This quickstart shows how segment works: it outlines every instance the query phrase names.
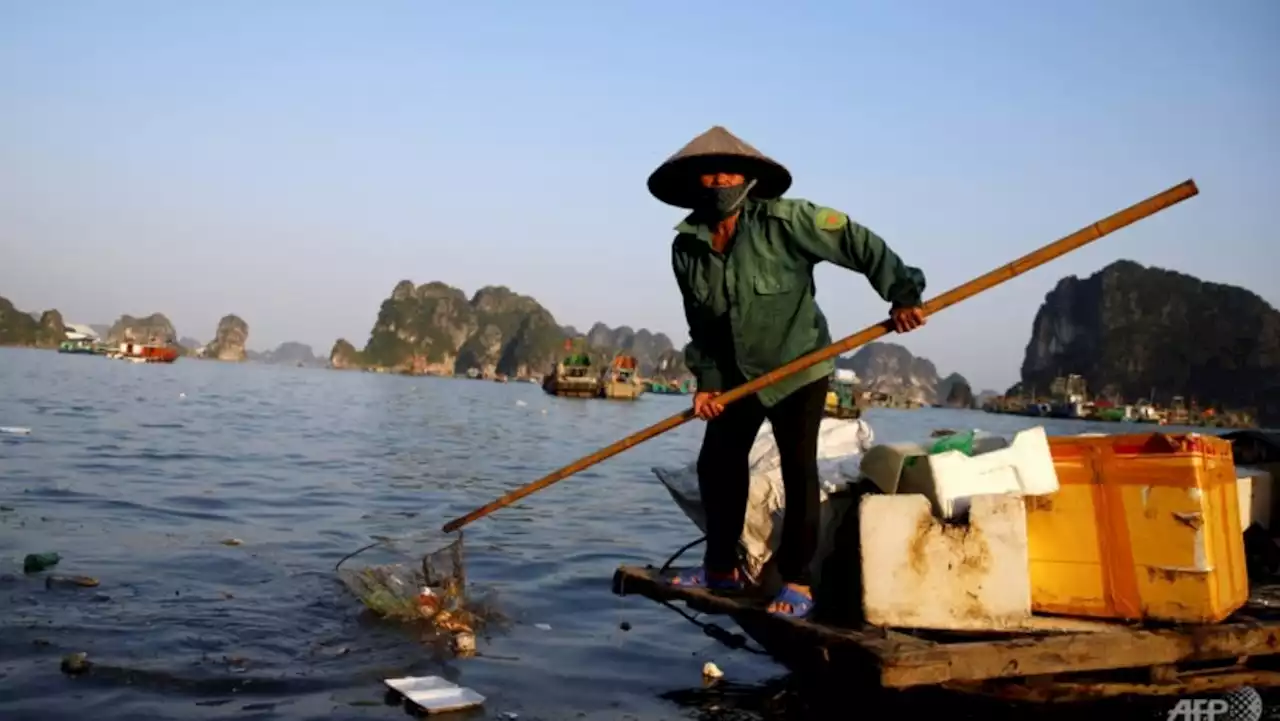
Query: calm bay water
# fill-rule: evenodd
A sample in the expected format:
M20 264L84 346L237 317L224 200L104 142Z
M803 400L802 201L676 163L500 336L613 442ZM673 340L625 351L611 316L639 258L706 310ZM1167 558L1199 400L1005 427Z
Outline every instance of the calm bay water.
M763 657L727 650L666 609L640 598L617 598L610 593L611 574L620 563L658 563L699 534L649 471L653 465L680 465L694 458L702 426L696 422L635 448L468 527L465 538L468 580L475 590L491 595L512 623L481 638L475 659L439 659L402 628L370 623L332 573L335 562L376 535L422 532L683 408L689 398L650 395L633 404L548 398L537 386L183 361L170 366L136 365L83 356L0 348L0 426L30 428L30 435L0 435L0 719L372 719L401 717L399 709L383 705L381 679L398 674L440 674L488 696L487 705L469 718L612 719L714 718L735 703L701 693L700 668L709 659L722 666L741 707L777 698L782 669ZM920 440L939 427L1011 433L1036 421L974 412L874 410L868 416L879 441ZM43 577L22 575L22 556L47 550L63 555L56 574L96 576L98 588L46 588ZM63 654L84 651L105 671L71 679L58 670ZM1049 420L1050 433L1082 432L1087 424Z

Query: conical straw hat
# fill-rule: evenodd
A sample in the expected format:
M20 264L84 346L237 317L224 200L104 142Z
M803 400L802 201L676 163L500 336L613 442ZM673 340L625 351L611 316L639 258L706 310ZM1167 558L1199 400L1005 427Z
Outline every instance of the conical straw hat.
M699 185L698 177L707 173L739 173L757 181L749 195L758 198L775 198L780 196L791 186L792 178L787 169L720 126L715 126L694 139L667 160L651 174L648 180L649 192L661 201L674 206L691 209L695 207Z

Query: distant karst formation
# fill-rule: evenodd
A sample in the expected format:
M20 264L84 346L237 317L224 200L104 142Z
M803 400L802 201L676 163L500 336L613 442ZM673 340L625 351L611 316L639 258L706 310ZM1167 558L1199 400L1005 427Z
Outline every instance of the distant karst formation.
M681 354L664 334L624 327L613 329L599 322L585 334L558 324L552 314L534 299L501 286L486 286L469 298L459 289L438 281L416 286L407 280L399 282L382 306L363 351L345 339L337 340L330 354L330 364L336 368L367 368L413 373L459 374L474 370L485 375L536 376L547 372L568 348L589 354L603 362L620 351L636 356L641 374L653 377L677 377L687 374Z
M297 342L289 341L279 345L276 349L263 352L247 351L248 361L277 365L288 365L302 367L320 367L325 365L325 360L316 356L311 346Z
M540 376L568 351L590 354L599 363L620 352L636 356L641 375L657 378L679 378L688 376L683 354L665 334L597 323L583 334L571 326L560 326L550 312L533 299L499 286L484 287L468 299L462 291L439 281L416 286L407 280L398 283L383 305L363 351L345 339L337 340L329 356L332 368L362 368L413 373L461 374L473 369L485 375ZM871 389L929 405L947 400L953 383L969 384L955 373L941 387L936 369L929 360L916 358L900 345L873 342L849 358L839 359L838 366L853 369ZM956 396L951 403L960 405L966 398Z
M184 355L195 358L236 362L245 361L306 367L322 367L326 361L315 356L310 346L295 342L285 342L272 351L257 352L246 349L250 329L246 321L234 314L223 317L215 328L214 340L207 344L187 336L178 337L173 325L164 314L155 313L142 319L124 315L110 326L90 325L107 343L112 344L127 340L142 342L158 341L177 344Z
M255 362L303 367L324 367L327 359L316 356L310 346L295 342L284 342L274 350L262 352L249 351L244 347L248 337L248 324L235 315L229 315L220 322L213 342L207 346L194 338L178 337L172 322L161 312L139 318L125 314L111 324L87 324L105 344L114 345L124 342L148 343L153 342L176 344L184 355L197 358L214 358L224 360L246 360ZM23 346L43 348L57 348L66 337L66 327L60 313L56 310L33 313L19 310L6 298L0 296L0 346Z
M165 343L176 340L177 334L171 321L163 313L154 313L145 317L139 318L128 315L123 315L109 327L102 339L108 344L115 345L124 342L148 343L153 342Z
M37 319L31 314L19 310L6 298L0 296L0 345L8 345L47 348L56 347L65 337L65 327L61 314L56 310L46 310Z
M970 409L977 407L977 403L969 383L961 375L953 373L941 382L940 382L937 395L941 399L941 405L951 408Z
M1184 274L1121 260L1082 280L1072 275L1061 280L1046 297L1035 318L1021 370L1021 387L1046 389L1056 376L1074 373L1085 377L1090 393L1117 394L1130 401L1155 395L1157 403L1166 403L1176 394L1203 407L1254 410L1263 425L1280 423L1280 313L1256 294L1238 287L1203 281Z
M223 317L219 322L216 329L214 340L205 346L202 354L204 358L216 360L237 362L246 360L247 356L245 347L249 336L249 327L246 321L234 314L230 314Z
M863 387L874 392L881 393L922 405L944 404L954 407L972 407L972 397L970 392L968 405L962 404L963 396L953 397L953 391L958 386L968 389L969 385L962 375L954 373L941 380L934 364L926 358L914 356L908 349L895 343L875 342L867 344L851 355L837 359L836 367L852 370L857 374Z

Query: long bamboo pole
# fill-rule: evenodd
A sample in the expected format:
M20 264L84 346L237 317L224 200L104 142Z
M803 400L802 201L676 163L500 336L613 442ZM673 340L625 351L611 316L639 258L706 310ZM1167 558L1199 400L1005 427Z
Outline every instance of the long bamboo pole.
M924 315L929 316L1020 275L1109 234L1198 194L1194 181L1190 179L1081 229L1012 262L929 300L923 305ZM675 428L694 418L693 409L689 408L518 489L444 525L443 532L450 533L542 489L650 439ZM723 405L737 401L798 372L867 344L893 331L892 320L885 320L821 349L794 360L766 374L718 395L717 401Z

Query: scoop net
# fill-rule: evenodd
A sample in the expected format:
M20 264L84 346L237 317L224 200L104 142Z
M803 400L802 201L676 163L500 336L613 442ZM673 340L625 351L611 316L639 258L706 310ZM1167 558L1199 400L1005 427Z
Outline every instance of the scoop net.
M402 538L376 537L374 542L345 557L334 567L339 579L368 609L385 619L408 623L429 623L439 629L453 632L473 631L480 619L468 606L462 537L461 533L450 534L428 533Z

